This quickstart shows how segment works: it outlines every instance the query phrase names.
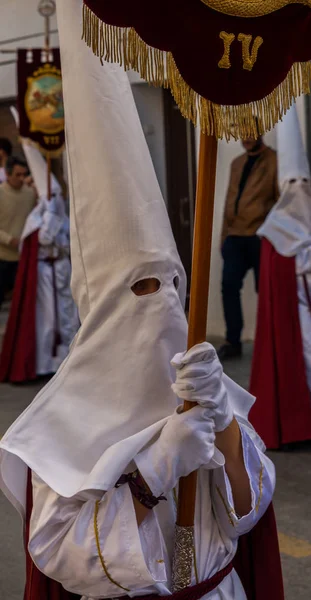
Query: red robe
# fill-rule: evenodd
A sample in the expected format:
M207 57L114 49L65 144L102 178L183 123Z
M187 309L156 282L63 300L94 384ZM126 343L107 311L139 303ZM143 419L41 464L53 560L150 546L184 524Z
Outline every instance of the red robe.
M295 257L284 257L277 253L269 241L263 238L262 243L257 328L252 367L250 391L258 399L250 412L250 420L269 449L277 449L283 444L311 439L311 399L306 377L303 349L298 308L297 285L295 266Z
M234 559L234 566L242 582L248 600L284 600L284 593L281 562L279 548L276 523L273 505L271 504L261 519L250 533L240 537L239 542L238 551Z
M36 378L36 308L38 241L38 232L36 231L26 238L24 242L18 268L9 317L3 342L2 351L0 357L0 382L4 382L9 381L18 383Z

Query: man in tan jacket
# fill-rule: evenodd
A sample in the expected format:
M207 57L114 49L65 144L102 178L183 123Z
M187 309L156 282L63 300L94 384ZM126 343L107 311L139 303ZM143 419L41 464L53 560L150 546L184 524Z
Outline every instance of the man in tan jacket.
M27 217L36 204L36 194L33 188L23 184L28 171L26 164L18 158L14 157L9 157L6 163L6 171L7 181L0 185L0 308L3 301L6 290L13 288L19 259L19 242Z
M243 326L243 319L240 294L245 276L249 270L253 268L256 288L258 291L260 255L260 240L256 233L278 198L277 169L276 152L264 144L262 137L258 137L255 141L252 137L241 142L246 152L234 160L231 167L231 172L224 213L221 243L222 256L224 261L222 283L222 290L224 313L227 328L226 337L226 342L219 350L219 356L221 360L241 356L242 352L241 337Z

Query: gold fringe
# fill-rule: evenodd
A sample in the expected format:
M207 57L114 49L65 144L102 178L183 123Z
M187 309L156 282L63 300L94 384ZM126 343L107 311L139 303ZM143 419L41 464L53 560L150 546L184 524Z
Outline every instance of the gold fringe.
M285 79L273 92L263 99L246 104L236 105L218 105L204 98L197 93L188 85L179 72L172 53L159 50L148 46L139 36L133 28L121 28L103 23L84 3L83 8L83 30L82 37L93 52L102 61L113 62L123 66L125 70L133 69L139 73L142 78L152 85L159 87L169 88L183 116L189 119L196 126L200 125L203 132L209 135L214 135L220 139L255 137L272 129L277 122L281 120L297 97L302 94L310 93L311 69L311 61L294 64ZM258 124L255 120L254 116L258 116Z

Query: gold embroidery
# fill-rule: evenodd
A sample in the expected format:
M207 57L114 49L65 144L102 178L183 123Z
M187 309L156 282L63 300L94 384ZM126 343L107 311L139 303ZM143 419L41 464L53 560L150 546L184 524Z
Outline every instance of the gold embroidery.
M164 560L163 559L159 559L155 561L160 564L164 563Z
M195 576L196 584L199 584L199 578L198 574L197 561L195 545L195 539L192 547L193 553L193 560L194 572Z
M138 35L134 29L123 29L102 23L90 9L84 5L83 12L83 38L87 44L102 61L116 62L127 70L131 68L140 73L141 77L153 85L171 89L172 94L181 111L182 115L192 121L194 125L200 125L202 132L226 140L250 137L257 137L272 129L277 122L282 118L292 104L295 98L302 94L310 93L311 71L311 61L294 64L284 80L271 94L261 100L239 105L218 105L199 95L188 85L179 72L173 56L170 52L166 53L148 46ZM258 130L254 120L254 114L259 118L259 125ZM249 3L239 2L244 5Z
M262 499L263 491L263 479L264 467L262 463L261 462L261 467L259 477L259 494L258 501L257 501L255 509L256 513L258 513L260 505Z
M199 578L198 574L197 561L195 545L195 543L193 543L192 551L193 553L193 561L194 571L196 583L197 585L199 582ZM178 495L176 489L177 488L173 488L173 497L176 510L177 510L178 502Z
M263 39L260 35L256 37L253 43L252 49L250 54L250 45L252 40L252 36L250 35L240 33L238 36L238 39L242 44L243 69L251 71L254 65L257 60L258 55L258 51L260 47L263 43Z
M194 526L181 526L175 525L175 534L172 569L172 589L173 593L177 592L191 585L192 576L193 554L192 550L194 542Z
M219 37L223 40L224 44L224 51L223 55L221 59L218 63L218 68L228 69L231 67L230 56L230 51L231 45L235 38L235 34L230 34L224 31L222 31L219 35Z
M228 507L221 491L219 487L220 486L216 486L217 491L221 499L228 516L230 524L234 527L235 526L234 521L231 515L234 514L235 516L235 512L233 508L231 507L228 508Z
M216 11L233 16L246 17L257 17L274 12L292 3L301 4L311 7L311 0L248 0L247 2L239 0L200 0L205 4Z
M95 505L94 516L94 529L97 549L98 555L100 559L101 564L106 576L110 581L111 583L115 585L119 588L127 592L131 591L129 589L124 587L118 583L111 577L105 564L105 562L101 552L99 536L98 525L98 517L99 505L99 501L96 501Z

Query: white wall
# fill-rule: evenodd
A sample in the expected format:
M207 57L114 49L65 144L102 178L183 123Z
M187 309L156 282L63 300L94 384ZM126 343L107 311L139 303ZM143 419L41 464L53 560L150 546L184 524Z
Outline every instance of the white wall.
M0 0L0 49L14 49L17 47L39 47L43 45L44 41L44 37L40 38L34 38L17 43L3 44L3 41L21 36L42 32L44 31L44 20L37 11L39 0ZM0 98L8 98L16 96L16 64L0 66ZM14 54L4 54L0 53L0 62L16 59ZM58 46L58 40L56 34L51 37L51 46L55 45ZM55 15L51 20L51 29L57 29Z
M167 187L166 164L165 141L164 114L163 99L162 90L148 85L144 82L137 82L137 78L134 83L131 75L130 80L132 83L132 89L137 108L145 135L146 139L162 193L166 202L167 200Z
M240 142L233 142L219 141L216 185L215 208L213 233L211 277L209 303L208 324L208 335L213 336L224 336L225 330L221 298L221 289L222 259L219 250L219 244L225 197L228 184L230 165L233 159L243 151ZM249 273L246 279L242 295L244 319L245 325L243 335L243 339L253 339L255 331L257 303L257 296L254 289L254 284L253 273ZM306 132L304 106L304 101L301 97L297 102L298 112L304 137L306 137ZM272 147L276 148L276 134L274 129L265 136L265 142ZM197 131L197 144L199 139L199 132Z

